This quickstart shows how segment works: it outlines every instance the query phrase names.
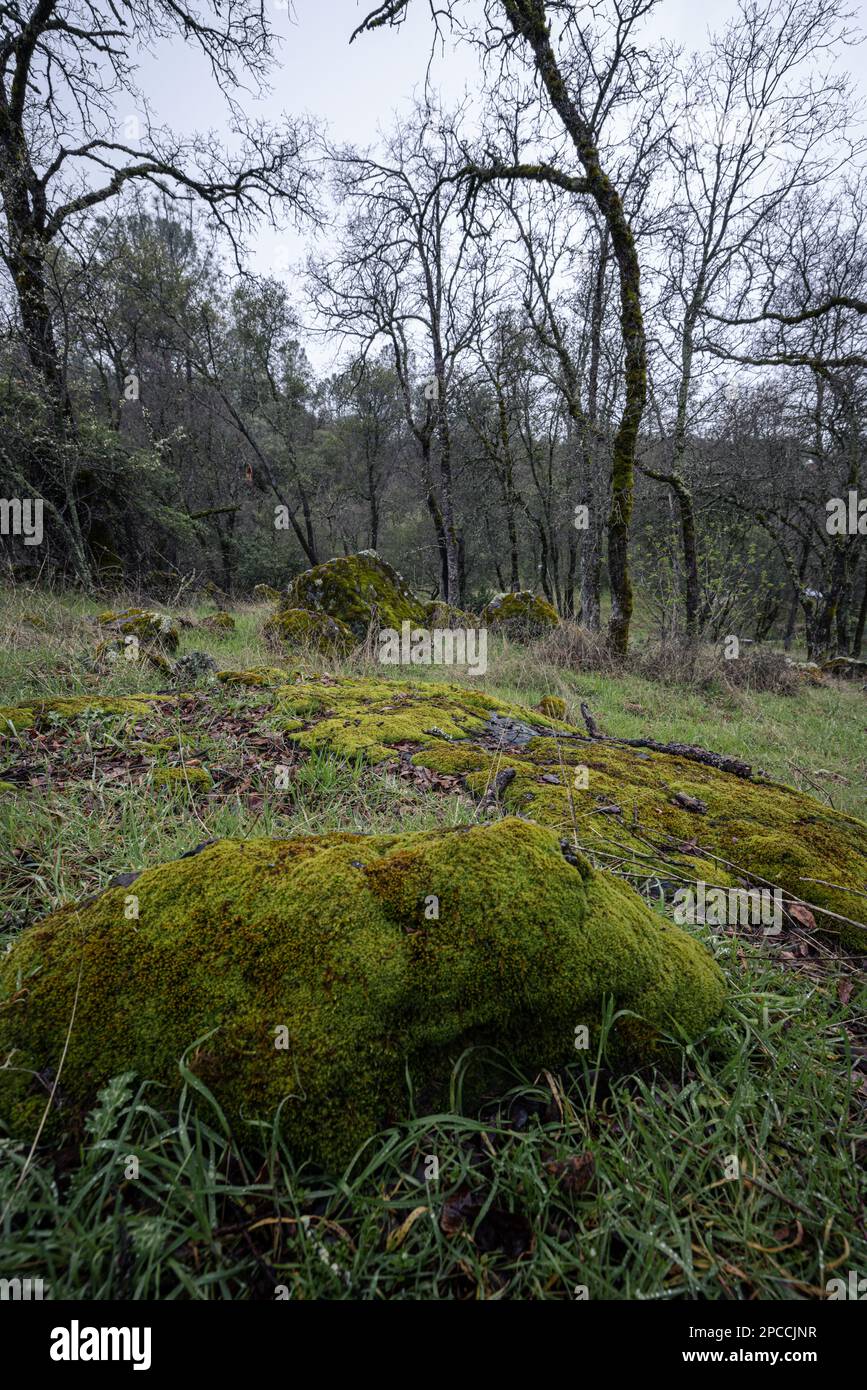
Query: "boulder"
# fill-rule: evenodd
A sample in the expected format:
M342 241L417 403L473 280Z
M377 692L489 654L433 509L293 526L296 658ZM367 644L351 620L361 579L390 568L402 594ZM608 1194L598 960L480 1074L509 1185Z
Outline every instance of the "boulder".
M554 607L544 599L528 591L503 593L492 599L482 612L481 623L492 631L519 641L527 641L544 635L559 625L560 620Z
M845 679L864 678L867 674L867 661L847 656L839 655L823 662L821 668L823 672Z
M425 623L425 605L414 596L400 575L373 551L364 551L354 555L336 558L298 575L291 583L281 607L286 610L300 608L324 613L346 625L356 639L364 641L370 629L393 628L399 630L405 620L421 625Z
M211 841L176 862L154 867L24 930L0 962L0 1056L15 1056L15 1066L0 1071L0 1117L24 1138L36 1133L64 1044L65 1058L44 1135L82 1135L85 1115L110 1077L131 1071L156 1083L149 1097L154 1106L171 1102L183 1085L180 1064L210 1090L233 1124L278 1119L295 1157L341 1166L371 1134L407 1112L407 1077L418 1104L446 1105L451 1067L472 1046L479 1087L489 1078L494 1053L504 1050L532 1074L574 1060L577 1029L588 1028L590 1055L595 1055L606 999L621 1012L607 1056L613 1063L666 1061L671 1034L694 1039L718 1016L726 1000L722 974L700 942L651 911L629 886L563 849L556 833L515 818L484 826L372 836L344 833L296 838ZM124 910L131 891L138 900L138 917L129 921Z
M283 648L303 648L331 654L346 654L353 645L353 634L345 623L325 613L303 608L281 608L265 622L263 631L266 639L271 647L278 651Z
M867 825L789 787L753 776L742 776L672 752L652 751L587 737L554 715L509 704L480 690L430 681L367 680L306 681L278 691L278 710L285 715L284 732L298 747L381 762L400 757L440 775L459 776L472 795L485 797L502 774L509 778L498 799L502 810L541 822L618 861L633 853L650 874L669 875L673 855L687 878L726 886L748 877L780 887L790 899L808 902L835 915L815 914L820 928L855 950L865 950L867 927L860 924L867 873ZM676 795L702 801L709 808L700 825ZM657 862L653 859L653 844L667 847Z
M143 643L150 643L175 653L179 645L180 637L178 625L169 615L153 610L130 608L120 612L104 611L98 615L97 621L106 631L126 636L135 636Z

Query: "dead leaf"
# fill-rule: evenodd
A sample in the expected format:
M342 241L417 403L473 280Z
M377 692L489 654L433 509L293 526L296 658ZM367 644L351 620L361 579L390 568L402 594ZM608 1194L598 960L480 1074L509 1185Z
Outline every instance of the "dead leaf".
M816 930L816 921L811 911L804 904L797 902L793 902L788 905L786 910L789 916L808 930Z

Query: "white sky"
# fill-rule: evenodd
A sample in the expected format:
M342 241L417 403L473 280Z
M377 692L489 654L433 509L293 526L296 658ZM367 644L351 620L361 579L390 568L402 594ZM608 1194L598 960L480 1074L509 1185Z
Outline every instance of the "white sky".
M273 28L281 40L270 93L262 100L248 102L248 114L276 120L282 111L318 117L334 140L366 145L375 142L378 130L389 127L394 111L407 108L423 91L433 32L428 0L411 0L408 17L400 29L383 29L348 43L353 27L374 7L371 0L292 0L291 18L285 0L269 0L273 7ZM188 45L177 42L145 57L139 72L139 86L149 98L156 119L181 133L202 130L220 131L227 126L227 106L206 65ZM643 32L649 39L663 37L688 49L703 47L708 28L720 28L737 9L736 0L664 0ZM437 51L431 69L431 82L449 106L479 86L478 54L467 44L453 44L445 30L445 52ZM301 262L306 239L291 232L281 235L264 228L253 248L254 269L291 279L291 266ZM863 94L867 91L864 48L850 50L841 61L851 69ZM867 0L852 0L855 27L867 29ZM481 14L481 0L465 0L464 15Z

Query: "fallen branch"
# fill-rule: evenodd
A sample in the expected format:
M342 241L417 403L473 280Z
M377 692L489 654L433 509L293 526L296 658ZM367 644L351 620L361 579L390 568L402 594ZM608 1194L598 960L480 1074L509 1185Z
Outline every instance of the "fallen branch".
M740 777L748 779L752 777L752 766L732 756L716 753L698 746L679 743L664 744L652 739L627 739L601 734L594 718L586 703L581 703L580 710L591 739L629 747L645 748L657 752L678 756L705 764Z

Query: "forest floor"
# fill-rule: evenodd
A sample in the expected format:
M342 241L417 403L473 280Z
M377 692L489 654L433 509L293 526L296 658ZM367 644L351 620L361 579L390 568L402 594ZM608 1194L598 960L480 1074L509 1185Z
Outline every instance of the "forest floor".
M867 1044L862 1021L867 994L857 962L810 932L790 927L772 943L698 928L729 977L732 1004L708 1037L683 1050L678 1072L613 1075L600 1059L580 1057L556 1076L519 1076L504 1063L503 1093L480 1114L462 1114L459 1067L448 1114L419 1115L371 1140L341 1175L299 1168L277 1138L263 1145L230 1133L220 1113L190 1087L168 1123L139 1078L116 1083L92 1117L89 1143L52 1152L0 1139L0 1243L3 1270L45 1279L55 1298L492 1298L525 1299L820 1298L834 1274L867 1267L863 1170L867 1156ZM279 750L266 691L207 684L179 703L173 717L187 764L215 773L210 792L151 787L152 764L120 718L87 715L7 739L0 775L15 787L0 794L0 947L57 905L97 892L116 874L173 859L210 837L421 829L474 822L479 808L462 794L440 795L356 761L314 754L294 766L290 795L272 790ZM850 815L867 811L867 710L858 683L805 684L790 696L732 688L723 680L700 685L667 669L665 679L546 665L532 649L493 642L484 678L413 669L412 676L475 680L486 692L529 706L546 694L562 695L575 719L583 700L608 734L692 743L730 754ZM166 676L138 661L95 670L93 616L101 607L123 608L133 596L110 596L100 602L16 592L0 598L0 705L37 698L166 690ZM197 626L183 631L181 651L207 650L222 670L294 663L266 648L260 632L268 606L233 605L236 629L225 637ZM720 1168L720 1136L741 1167L738 1181ZM310 669L358 672L358 667L305 658ZM139 1156L139 1178L124 1179L124 1158ZM171 609L195 622L213 607ZM425 1159L439 1158L439 1181L431 1182Z

